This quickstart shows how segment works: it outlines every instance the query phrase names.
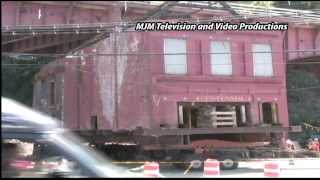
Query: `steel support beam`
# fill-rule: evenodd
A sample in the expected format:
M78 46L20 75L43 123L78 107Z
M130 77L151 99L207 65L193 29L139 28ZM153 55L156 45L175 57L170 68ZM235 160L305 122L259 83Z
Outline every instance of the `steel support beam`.
M153 10L152 10L146 14L146 15L142 17L137 19L136 21L138 22L139 21L144 21L148 19L151 19L159 17L159 14L160 16L162 12L167 10L172 6L178 3L178 1L168 1L166 2L165 2L158 7Z
M223 7L233 15L243 17L241 15L234 10L233 9L231 6L229 6L227 2L219 2Z
M34 37L32 36L23 36L23 37L10 40L5 40L1 42L1 45L5 45L19 41L25 40Z
M51 42L44 44L39 44L36 46L32 46L22 49L18 49L15 51L20 52L26 52L36 50L42 49L53 46L61 44L63 44L76 41L81 40L89 39L91 37L90 35L86 35L86 36L79 37L75 36L62 41L57 37L56 36L53 42Z

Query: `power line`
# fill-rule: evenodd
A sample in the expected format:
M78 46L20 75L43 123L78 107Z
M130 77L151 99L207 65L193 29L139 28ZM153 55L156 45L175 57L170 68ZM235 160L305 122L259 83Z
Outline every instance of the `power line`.
M272 53L270 54L277 53L289 53L310 52L320 52L320 49L311 49L307 50L292 50L272 51L256 51L236 52L196 52L176 53L169 53L151 52L145 53L147 52L129 53L95 53L79 54L69 55L70 57L74 56L74 58L80 57L95 56L140 56L161 55L194 55L215 54L236 54L240 55L254 53L260 53L267 54ZM1 54L8 56L14 56L18 55L31 56L45 57L62 56L68 56L68 54L56 53L45 53L41 54L31 53L10 53L4 52Z
M31 64L1 64L1 66L37 66L50 65L67 66L76 66L80 64L60 64L58 63L52 64L53 63L49 64L44 64L46 63L40 64L33 64L29 63ZM286 62L288 63L274 62L272 63L273 65L288 64L320 64L320 60L319 62ZM215 66L224 65L231 65L231 63L220 63L218 64L211 64ZM265 64L267 65L271 63L266 63L256 62L257 63L253 63L255 64L262 65L260 64ZM243 64L253 64L250 62L240 62ZM183 64L167 64L170 65L185 65Z

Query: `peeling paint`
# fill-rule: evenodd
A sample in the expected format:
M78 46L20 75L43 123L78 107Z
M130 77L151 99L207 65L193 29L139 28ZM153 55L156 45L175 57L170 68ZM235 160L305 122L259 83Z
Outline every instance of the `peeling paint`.
M114 87L112 86L113 82L113 79L111 75L107 73L108 69L106 69L110 66L111 62L110 56L94 56L94 60L97 67L96 66L97 70L96 72L97 74L97 78L99 86L98 92L101 98L102 104L102 113L103 115L111 126L112 126L113 122L113 116L115 108L114 104L114 98L112 98L114 93ZM102 46L98 47L98 53L108 51L108 47L107 44L109 40L110 39L105 39L107 40L103 40Z

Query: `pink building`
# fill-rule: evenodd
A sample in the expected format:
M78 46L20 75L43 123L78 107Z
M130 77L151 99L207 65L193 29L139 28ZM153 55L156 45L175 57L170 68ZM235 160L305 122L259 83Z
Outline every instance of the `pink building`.
M71 51L77 51L86 55L80 57L59 59L52 62L41 70L34 79L34 107L59 118L65 127L73 129L131 130L142 127L153 133L173 129L176 132L206 133L198 128L205 128L209 134L218 132L229 133L253 132L257 133L276 132L283 132L289 125L286 91L286 63L291 60L302 61L306 58L319 58L319 51L299 52L287 52L283 50L300 51L319 49L320 32L314 27L316 15L307 13L302 17L277 18L276 22L309 21L309 24L289 23L289 30L284 32L278 31L265 32L261 31L242 32L232 31L204 32L150 32L112 33L108 38L97 31L105 24L119 22L132 22L138 19L170 19L174 17L196 19L208 19L219 16L231 16L245 5L229 4L232 11L218 8L224 4L215 1L205 5L194 4L200 11L190 8L190 4L166 2L162 4L145 2L101 2L95 1L63 2L8 1L2 2L3 52L34 53L55 53L64 54ZM69 34L51 32L64 27L72 27ZM72 31L78 30L77 24L88 32L78 34ZM286 127L277 130L274 126L268 130L269 124ZM265 21L275 21L274 17L267 17ZM256 9L255 13L263 13L262 9ZM95 39L101 39L105 38L94 45ZM47 27L48 33L43 31L42 27ZM220 126L232 126L225 129ZM213 4L218 9L212 9ZM239 15L248 15L243 12Z
M134 129L138 127L157 129L161 127L177 128L183 126L189 126L189 119L193 128L200 127L216 127L214 125L252 126L264 124L281 124L287 128L288 124L288 115L286 89L285 61L283 51L284 33L278 32L141 32L134 33L117 33L99 43L84 49L82 53L91 55L84 58L62 59L57 61L65 65L63 71L53 71L54 76L48 76L48 79L55 79L49 85L52 90L52 109L60 107L58 115L63 121L66 127L74 129ZM215 125L205 120L214 116L201 117L205 112L216 113L216 118L220 112L226 112L225 119L230 121L224 123L216 121ZM35 93L35 107L41 108L39 94ZM45 77L48 71L43 70L38 77ZM42 81L35 81L35 92L39 86ZM175 55L167 55L171 53L186 53ZM191 116L187 113L190 106ZM228 113L233 116L228 118ZM77 65L81 69L77 71ZM60 92L55 91L62 88ZM62 107L56 104L63 104Z

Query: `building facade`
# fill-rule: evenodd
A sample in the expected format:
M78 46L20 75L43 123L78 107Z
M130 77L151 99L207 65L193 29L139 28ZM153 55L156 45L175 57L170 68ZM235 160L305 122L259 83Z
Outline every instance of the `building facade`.
M259 126L267 124L280 124L285 127L289 127L286 90L286 62L284 50L285 32L233 32L229 31L207 32L184 32L146 32L114 33L108 38L83 50L82 53L88 55L76 58L56 60L56 63L64 66L63 71L55 71L49 75L41 71L38 76L50 81L55 90L49 88L45 102L51 98L59 99L60 115L65 127L73 129L133 129L140 127L154 129L187 127L192 128L230 126L234 127L245 126ZM41 97L38 89L44 81L35 80L34 107L39 109L43 108L39 101ZM52 91L56 92L52 98Z

